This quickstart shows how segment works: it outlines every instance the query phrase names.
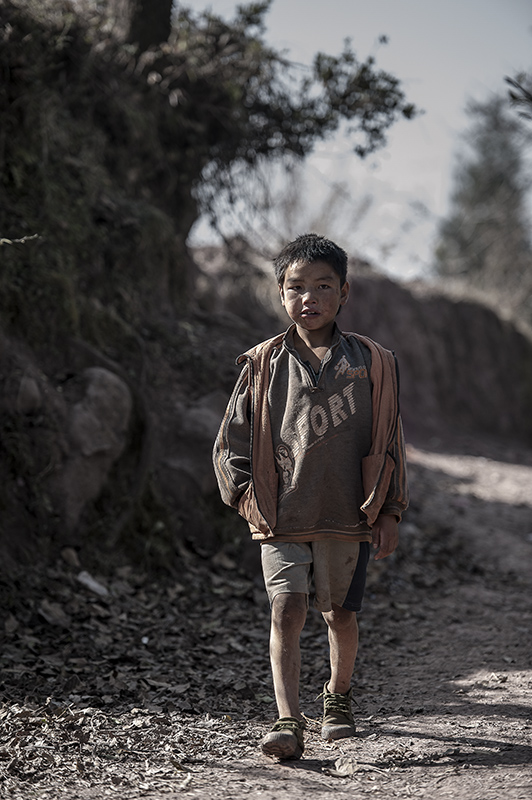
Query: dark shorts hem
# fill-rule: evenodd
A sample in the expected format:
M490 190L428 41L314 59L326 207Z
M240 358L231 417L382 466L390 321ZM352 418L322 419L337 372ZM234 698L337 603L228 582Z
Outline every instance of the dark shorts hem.
M370 542L361 542L356 568L347 594L342 607L353 612L359 612L362 607L362 603L366 584L367 566L369 561L370 551Z

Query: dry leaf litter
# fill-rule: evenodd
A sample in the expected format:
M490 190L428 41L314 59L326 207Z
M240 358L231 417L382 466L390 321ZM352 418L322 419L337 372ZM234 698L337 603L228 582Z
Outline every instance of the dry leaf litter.
M532 456L512 464L499 453L464 457L409 448L414 492L399 554L371 568L365 609L360 616L361 648L354 681L357 737L331 744L321 741L319 691L327 677L327 635L321 616L311 609L302 638L302 707L307 718L306 750L302 761L279 763L260 755L260 741L276 715L267 655L269 611L260 578L244 574L238 567L238 552L222 552L205 561L179 545L176 557L182 566L179 581L158 581L125 565L110 576L92 575L69 549L45 572L28 569L4 587L4 639L1 652L2 690L0 753L0 796L17 799L122 797L275 798L413 797L528 798L532 797L531 656ZM507 477L515 494L505 506L495 495ZM492 485L491 502L481 496ZM511 531L500 532L503 516Z

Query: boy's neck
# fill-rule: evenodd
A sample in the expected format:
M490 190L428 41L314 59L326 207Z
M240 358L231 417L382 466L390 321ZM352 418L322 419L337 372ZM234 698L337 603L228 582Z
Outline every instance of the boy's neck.
M335 325L334 321L331 325L319 330L311 331L301 329L297 324L295 333L296 347L297 347L297 338L307 347L312 350L320 349L324 348L328 349L332 342Z

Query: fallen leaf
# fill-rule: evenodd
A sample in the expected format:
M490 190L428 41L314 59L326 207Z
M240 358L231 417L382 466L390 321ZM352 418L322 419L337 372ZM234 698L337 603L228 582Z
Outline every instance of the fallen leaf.
M84 570L80 572L77 576L78 582L82 584L86 588L102 597L107 597L109 593L108 589L91 576L90 573Z
M182 790L186 788L193 779L193 775L189 774L182 782L177 788L179 789L177 790Z
M14 615L10 613L4 623L4 626L6 634L12 634L18 629L19 625L18 621Z
M39 605L38 612L49 624L67 628L71 626L71 619L64 611L62 607L59 603L53 602L45 598L41 602Z
M359 766L354 758L349 756L340 756L335 762L335 771L337 775L342 776L346 776L354 774L359 770Z

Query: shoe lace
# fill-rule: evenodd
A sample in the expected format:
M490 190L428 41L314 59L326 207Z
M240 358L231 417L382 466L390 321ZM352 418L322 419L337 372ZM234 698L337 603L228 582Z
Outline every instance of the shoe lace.
M345 694L327 692L319 695L317 699L324 698L324 709L326 713L332 711L344 714L349 714L351 710L351 699L349 693Z
M304 728L305 724L304 720L300 720L296 718L289 717L285 718L282 718L276 721L274 725L272 730L276 731L289 730L295 732L300 728Z

